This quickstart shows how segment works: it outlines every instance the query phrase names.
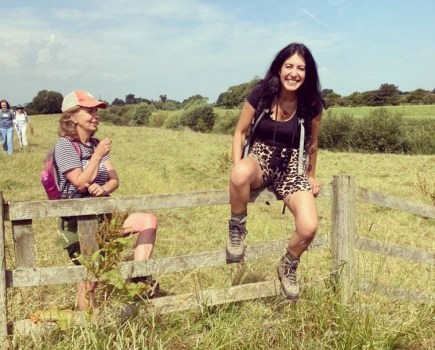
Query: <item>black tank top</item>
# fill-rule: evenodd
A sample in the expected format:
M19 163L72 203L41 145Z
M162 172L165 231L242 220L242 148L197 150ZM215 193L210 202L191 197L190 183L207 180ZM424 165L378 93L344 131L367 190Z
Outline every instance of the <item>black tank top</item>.
M262 119L259 123L255 131L255 138L260 140L269 145L273 145L278 147L295 148L299 148L299 130L297 112L290 120L286 121L276 121L272 119L270 114L264 115Z

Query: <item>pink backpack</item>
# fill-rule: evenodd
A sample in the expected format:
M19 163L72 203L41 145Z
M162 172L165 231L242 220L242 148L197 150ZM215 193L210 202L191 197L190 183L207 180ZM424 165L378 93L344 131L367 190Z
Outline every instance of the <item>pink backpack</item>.
M59 184L60 180L57 167L55 163L54 152L54 146L47 154L44 160L44 166L43 170L40 175L40 179L49 200L55 200L59 199L62 192L62 189L59 188ZM79 144L74 140L70 140L75 149L81 158L81 150Z
M54 146L47 154L44 160L44 166L43 170L40 175L40 180L43 186L49 200L55 200L59 199L64 189L59 188L60 178L54 156ZM81 149L77 141L69 139L71 142L80 158L82 157ZM89 139L95 148L97 144L98 144L99 140L94 138Z

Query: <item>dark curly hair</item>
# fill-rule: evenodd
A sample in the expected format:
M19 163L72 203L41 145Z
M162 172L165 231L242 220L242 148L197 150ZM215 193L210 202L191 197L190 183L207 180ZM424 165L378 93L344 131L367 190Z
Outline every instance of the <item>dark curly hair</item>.
M261 92L262 98L260 102L264 108L271 105L274 98L278 97L282 88L280 80L280 71L285 61L291 56L297 54L303 58L305 62L305 67L306 73L305 80L302 85L297 91L298 103L298 108L302 117L310 120L317 116L325 106L324 101L321 96L321 88L316 63L309 49L303 43L291 43L279 51L273 60L264 78L261 82Z

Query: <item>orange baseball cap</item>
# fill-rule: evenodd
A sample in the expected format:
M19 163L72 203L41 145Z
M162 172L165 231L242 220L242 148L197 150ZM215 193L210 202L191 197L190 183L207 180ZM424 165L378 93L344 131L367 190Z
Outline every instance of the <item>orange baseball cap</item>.
M90 107L90 108L94 107L103 108L103 109L107 107L106 103L98 100L92 96L89 92L81 90L76 90L66 95L63 99L62 105L61 109L63 113L77 106L84 107Z

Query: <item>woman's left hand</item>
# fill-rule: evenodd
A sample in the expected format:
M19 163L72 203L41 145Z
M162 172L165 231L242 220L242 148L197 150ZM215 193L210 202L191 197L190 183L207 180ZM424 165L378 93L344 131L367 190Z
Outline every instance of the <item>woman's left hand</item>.
M318 194L320 189L320 182L314 177L308 177L308 180L311 186L313 195L314 195L316 198Z
M106 195L106 191L104 187L105 186L101 186L95 183L92 183L88 188L88 192L93 196L97 197Z

